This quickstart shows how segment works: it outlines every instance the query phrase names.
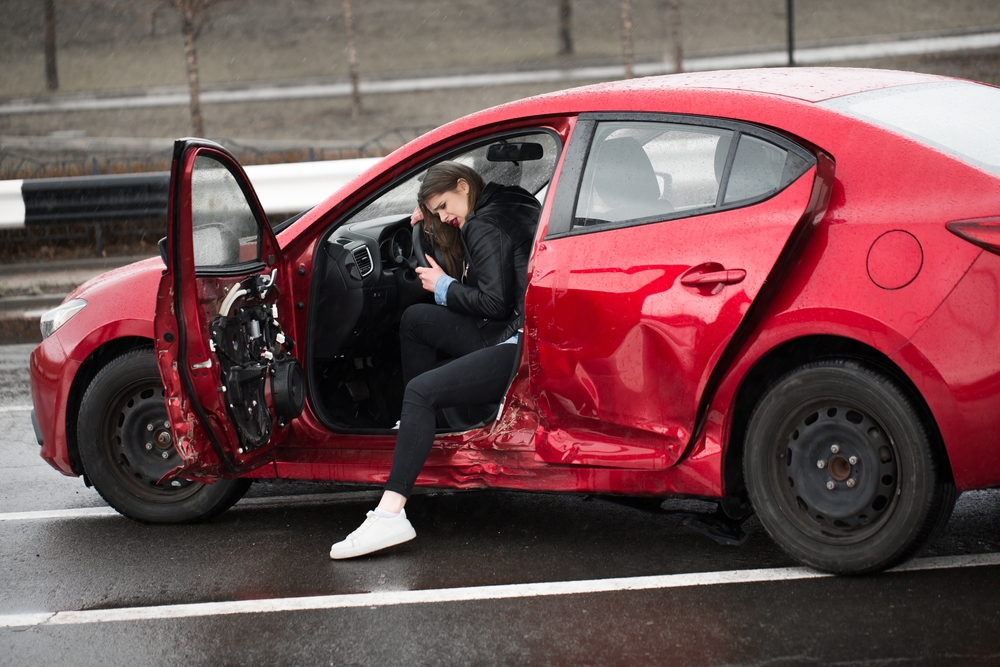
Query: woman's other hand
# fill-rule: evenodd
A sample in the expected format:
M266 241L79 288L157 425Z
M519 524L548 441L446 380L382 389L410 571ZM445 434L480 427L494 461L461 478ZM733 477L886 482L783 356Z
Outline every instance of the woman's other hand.
M421 281L423 289L433 293L435 289L436 282L445 273L435 260L431 255L424 255L430 265L430 268L418 267L415 270Z
M423 221L423 214L421 209L419 205L417 205L414 210L412 214L410 219L411 227L416 225L416 223Z

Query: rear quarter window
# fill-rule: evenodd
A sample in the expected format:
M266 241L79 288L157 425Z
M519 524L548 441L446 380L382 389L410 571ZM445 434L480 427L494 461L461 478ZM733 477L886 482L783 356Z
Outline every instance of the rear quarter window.
M965 81L948 81L939 83L906 85L836 98L819 103L823 107L847 114L911 138L963 160L987 172L1000 175L1000 89Z

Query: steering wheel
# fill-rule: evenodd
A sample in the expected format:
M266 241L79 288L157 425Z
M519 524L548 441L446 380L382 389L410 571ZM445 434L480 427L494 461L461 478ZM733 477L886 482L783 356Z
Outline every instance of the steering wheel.
M412 255L419 267L431 268L426 258L423 241L423 222L419 221L412 227Z

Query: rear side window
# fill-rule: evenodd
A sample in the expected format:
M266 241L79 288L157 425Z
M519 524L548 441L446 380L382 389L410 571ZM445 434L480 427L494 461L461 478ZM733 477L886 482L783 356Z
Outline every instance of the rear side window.
M645 219L670 217L680 212L712 207L716 204L721 173L716 175L717 154L722 153L723 167L732 135L731 131L674 124L636 122L632 123L603 123L599 125L589 153L578 200L574 226L588 226Z
M748 135L741 135L726 188L724 203L728 204L772 195L803 173L806 161L794 153L787 151L761 139Z
M572 228L577 229L659 221L701 214L719 209L746 205L773 195L804 173L812 163L805 153L800 154L761 138L726 128L663 122L599 122L592 140L583 173Z

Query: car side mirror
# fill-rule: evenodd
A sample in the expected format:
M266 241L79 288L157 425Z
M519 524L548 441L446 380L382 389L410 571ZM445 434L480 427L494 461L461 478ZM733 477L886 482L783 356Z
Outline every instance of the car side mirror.
M168 264L167 241L167 237L162 237L158 242L158 246L159 254L165 266L169 265Z
M542 145L538 143L522 142L524 143L500 143L491 145L488 150L487 160L491 162L517 162L538 160L542 159L544 153Z

